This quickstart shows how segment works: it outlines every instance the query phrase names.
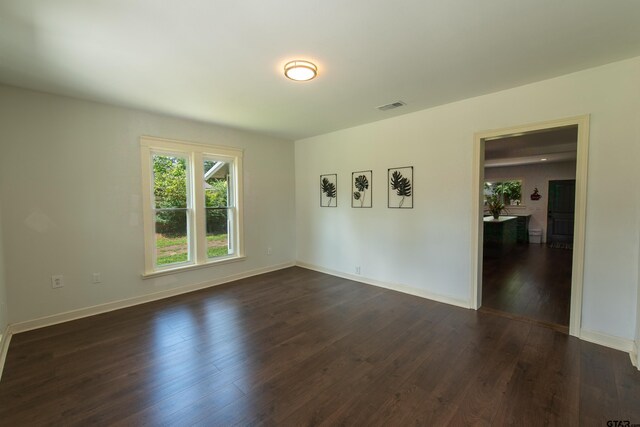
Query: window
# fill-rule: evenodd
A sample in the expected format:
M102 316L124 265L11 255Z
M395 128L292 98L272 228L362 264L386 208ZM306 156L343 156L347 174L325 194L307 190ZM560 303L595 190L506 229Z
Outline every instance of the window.
M230 178L233 170L233 165L221 159L205 158L204 163L205 206L207 251L207 258L211 259L222 256L233 254L234 250L233 239L229 239L229 235L234 235L234 207L233 182Z
M513 179L511 180L485 181L484 186L484 195L485 205L488 197L496 195L500 197L505 206L522 206L522 180L517 180Z
M145 275L178 269L205 265L234 259L243 258L241 194L242 186L242 150L225 147L218 147L147 137L141 137L141 146L145 248Z

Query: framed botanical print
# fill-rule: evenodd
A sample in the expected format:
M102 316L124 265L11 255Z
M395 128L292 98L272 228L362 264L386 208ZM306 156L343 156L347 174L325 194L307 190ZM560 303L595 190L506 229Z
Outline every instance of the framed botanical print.
M337 174L328 174L324 175L320 175L320 207L337 207Z
M352 208L372 208L372 170L367 170L365 171L352 172L352 191L351 204Z
M413 167L411 166L388 169L388 208L413 208Z

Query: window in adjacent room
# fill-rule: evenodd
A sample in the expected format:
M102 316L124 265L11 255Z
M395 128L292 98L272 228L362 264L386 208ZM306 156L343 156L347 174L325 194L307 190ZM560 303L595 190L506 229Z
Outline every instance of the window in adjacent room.
M484 186L485 203L488 196L497 195L502 198L502 200L505 206L520 206L523 204L522 199L522 192L523 182L519 179L513 179L511 180L485 181Z
M242 238L241 183L242 151L233 148L204 145L146 137L141 139L141 150L143 181L143 200L145 243L145 275L164 271L205 265L243 257Z

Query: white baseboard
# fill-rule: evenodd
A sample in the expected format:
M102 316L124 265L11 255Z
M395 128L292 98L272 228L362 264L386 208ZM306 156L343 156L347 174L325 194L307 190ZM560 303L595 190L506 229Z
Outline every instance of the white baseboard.
M32 320L16 323L11 325L11 332L14 334L57 324L116 310L167 298L226 283L286 268L295 266L294 261L282 264L276 265L252 270L216 279L185 286L126 299L102 304L61 313Z
M12 335L12 329L10 325L7 325L3 333L0 337L0 380L2 376L4 366Z
M399 284L394 284L380 281L358 275L350 274L326 268L300 261L296 261L296 265L300 267L351 280L366 284L384 288L412 295L431 300L468 309L471 308L470 302L429 292L421 289Z
M0 338L0 378L1 378L12 335L18 333L53 325L145 303L167 298L226 283L258 275L291 267L296 265L308 269L374 286L385 288L467 309L471 308L470 302L432 293L419 289L403 285L387 283L357 275L344 273L299 261L296 261L252 270L204 282L127 299L107 303L57 314L23 322L8 325ZM634 341L598 332L581 329L579 339L629 353L633 364L640 370L640 355L638 345Z
M436 301L464 308L471 308L469 302L445 296L434 294L418 289L407 286L387 283L364 277L357 275L349 274L326 268L300 261L296 261L296 265L308 269L355 281L401 292ZM629 353L633 364L640 369L640 359L636 343L631 340L593 331L581 329L579 338L586 341Z
M606 334L599 332L581 329L579 338L583 340L621 351L631 354L634 349L634 342L631 340Z

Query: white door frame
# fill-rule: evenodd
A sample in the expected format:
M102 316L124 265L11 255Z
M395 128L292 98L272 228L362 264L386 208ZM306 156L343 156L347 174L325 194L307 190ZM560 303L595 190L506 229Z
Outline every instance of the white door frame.
M474 135L472 206L472 226L471 247L472 252L471 293L471 308L478 310L482 302L482 264L483 258L482 237L483 229L482 225L484 169L484 154L485 140L491 138L512 136L523 133L559 127L577 125L578 129L577 143L575 213L572 271L569 334L580 337L584 264L587 186L589 131L589 115L568 118L502 129L479 132Z

